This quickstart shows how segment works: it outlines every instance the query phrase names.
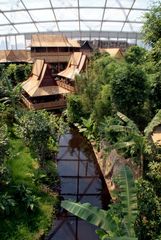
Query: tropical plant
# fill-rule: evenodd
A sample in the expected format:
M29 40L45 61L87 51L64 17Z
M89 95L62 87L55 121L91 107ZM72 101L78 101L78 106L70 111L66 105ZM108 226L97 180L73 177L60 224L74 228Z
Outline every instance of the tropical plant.
M138 192L137 196L138 202L138 215L136 220L135 229L137 235L139 240L160 240L161 234L161 210L160 199L156 194L153 184L146 180L141 179L137 184Z
M22 82L27 79L31 71L31 65L29 64L19 64L18 66L17 64L14 72L14 76L15 82L16 83Z
M141 65L142 63L143 65L146 59L146 50L144 48L137 46L131 46L130 49L129 47L125 53L125 59L127 63L132 63L137 65L139 64Z
M144 131L145 135L147 138L151 137L151 136L153 132L154 128L161 124L161 108L156 114L148 125L145 129Z
M20 124L15 125L15 131L17 135L23 139L24 139L26 145L30 147L31 149L36 155L42 164L44 162L46 155L48 152L48 143L51 144L51 137L53 138L53 143L56 144L56 134L51 136L51 127L49 120L49 114L45 111L40 111L34 112L36 111L31 111L27 113L23 115L22 115L20 119L17 119L19 123ZM49 139L50 137L50 141L49 143Z
M104 137L112 144L112 148L116 149L122 153L126 158L129 157L140 167L140 172L142 176L143 172L143 171L145 167L145 159L146 154L148 155L152 154L152 149L147 138L142 134L135 123L126 116L123 114L117 111L117 115L121 122L119 120L117 125L109 125L108 120L107 118L107 122L105 118L105 120L102 124L102 126L104 130ZM115 142L110 142L110 138L108 137L109 133L111 136L111 132L115 134Z
M15 86L13 86L12 82L6 77L4 77L3 82L4 83L0 86L2 89L3 95L1 96L3 96L0 100L2 102L6 104L7 104L11 105L15 110L17 107L17 103L18 103L20 99L21 90L21 86L22 85L18 84Z
M95 135L96 131L96 127L93 119L92 118L91 116L89 119L86 119L82 117L81 120L82 120L82 124L77 123L73 124L78 128L79 132L83 134L88 140L92 141L96 140L96 136Z
M159 0L158 3L153 6L150 11L151 12L147 12L144 17L145 22L144 23L142 32L143 34L145 43L150 44L148 45L154 46L157 41L161 38L161 31L160 33L161 25L161 4Z
M132 173L130 169L126 166L121 168L121 169L118 175L117 183L119 187L119 191L117 193L117 201L110 205L110 210L103 210L93 206L88 203L82 204L73 202L66 200L61 202L61 206L73 214L93 224L102 229L103 230L97 231L101 239L127 239L129 240L136 239L134 231L134 227L135 219L137 213L136 194L134 181Z
M140 126L142 124L143 118L145 123L144 115L142 116L141 114L144 110L144 104L147 98L147 90L146 92L147 84L147 80L146 75L141 66L132 64L123 63L119 65L119 66L111 76L111 95L112 101L117 111L119 111L126 115L134 121Z
M3 163L5 158L8 154L9 144L8 133L8 129L6 125L5 124L1 126L0 127L0 165Z
M1 192L0 197L0 212L3 214L9 215L15 206L16 204L15 200L6 192L2 194Z
M39 196L38 198L33 192L32 189L29 188L23 184L21 184L19 185L14 187L15 191L14 192L16 200L21 204L25 206L25 208L30 210L33 211L39 207L38 204L39 200Z

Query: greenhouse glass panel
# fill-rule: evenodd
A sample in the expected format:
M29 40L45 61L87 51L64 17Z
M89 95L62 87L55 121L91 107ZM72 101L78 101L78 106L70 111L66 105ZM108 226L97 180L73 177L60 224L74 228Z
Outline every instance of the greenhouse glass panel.
M35 22L36 21L55 21L54 15L52 11L53 10L32 10L30 11L29 11L31 15Z
M29 23L31 24L17 24L16 27L17 28L19 32L23 33L32 32L37 32L37 30L35 26L36 25Z
M78 31L79 29L79 25L78 21L76 22L77 21L73 22L59 22L58 24L61 32L62 31L68 31L70 29L72 31Z
M3 24L9 24L9 22L5 16L1 13L0 14L0 23Z
M96 0L79 0L79 3L80 7L92 7L90 6L95 7L104 7L105 5L105 0L98 0L100 1Z
M108 0L107 2L107 6L105 7L110 7L125 8L131 8L132 5L134 1L132 0Z
M143 24L139 23L132 23L128 24L130 23L125 23L123 30L124 31L130 32L128 31L133 32L137 32L141 31Z
M101 26L101 22L94 22L82 21L80 22L81 26L81 30L84 31L92 31L90 30L96 31L100 30Z
M78 5L78 1L76 0L51 0L53 7L63 7L61 8L70 7L77 7Z
M54 23L48 22L50 23L36 23L36 25L39 31L41 32L46 31L44 32L50 31L48 32L53 31L58 31L56 23L52 22Z
M0 7L1 11L12 10L22 9L23 11L24 7L21 2L22 1L12 0L1 0L0 3Z
M44 0L46 1L42 0L37 0L39 1L31 0L23 0L24 3L27 8L30 9L43 8L47 8L51 7L51 6L49 2L49 0Z
M7 45L9 50L12 49L16 49L16 45L15 36L7 36Z
M103 13L103 9L89 9L91 10L87 9L80 9L80 16L81 20L101 20L102 18Z
M11 22L16 23L26 22L30 22L32 21L29 15L26 11L20 11L16 12L7 12L5 13L8 18L9 18Z
M127 15L129 11L127 10L110 9L106 9L104 19L107 20L118 20L123 21L125 20Z
M5 35L13 33L12 34L17 33L17 32L14 28L14 27L10 25L5 25L7 26L0 26L0 31L1 35L4 34Z
M6 41L5 37L0 37L0 50L6 49Z
M24 35L18 35L17 37L16 35L17 49L24 49L25 47L25 40Z
M103 22L102 31L121 31L121 29L123 25L123 23L109 22Z
M151 8L153 4L155 1L153 0L136 0L134 4L133 8L146 9L147 9Z
M132 9L128 17L129 22L130 21L143 21L143 18L144 16L147 11L133 10Z
M56 9L55 12L57 20L78 20L78 10L76 9Z

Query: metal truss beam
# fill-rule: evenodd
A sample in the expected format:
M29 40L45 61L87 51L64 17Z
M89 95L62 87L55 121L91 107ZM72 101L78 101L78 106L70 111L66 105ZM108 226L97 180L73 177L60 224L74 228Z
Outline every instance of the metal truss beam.
M34 22L34 20L31 15L29 11L23 1L24 0L20 0L20 1L24 7L29 16L32 21L32 22L35 26L35 27L39 33L39 30ZM15 25L15 24L14 23L14 25Z
M16 28L16 25L30 24L34 23L32 24L47 23L54 23L69 22L79 22L79 20L59 20L53 21L49 20L51 21L36 21L26 22L22 22L16 23L10 22L13 27L15 26ZM124 21L122 20L96 20L92 19L94 20L90 19L92 20L81 20L80 18L80 22L101 22L99 23L103 24L103 22L116 23L124 23ZM141 24L144 22L140 21L128 21L130 20L126 21L126 23L134 23ZM7 23L3 24L0 24L0 26L9 26L9 24ZM101 29L102 31L102 28Z
M52 8L47 7L41 8L28 8L28 11L32 11L36 10L34 11L41 10L49 10L53 8L54 9L58 10L61 9L59 10L68 9L78 9L78 7L73 7L75 6L68 7L68 6L64 8L65 7L53 7L52 5ZM106 7L106 9L120 10L125 9L125 10L129 10L131 9L130 7ZM104 5L103 7L89 6L91 7L87 6L85 7L79 6L80 9L104 9ZM14 9L12 10L6 10L0 11L1 12L7 13L10 12L18 12L25 11L25 9ZM141 11L149 11L149 9L147 8L133 8L132 7L132 10Z
M54 9L56 8L53 8L53 6L51 0L49 0L51 6L51 10L52 9L55 20L57 27L58 31L60 31L60 30L56 16Z
M108 31L101 31L103 32L97 31L81 31L81 34L82 38L94 38L99 39L99 37L108 39L109 38L116 38L133 39L142 39L142 35L141 33L133 32L126 32ZM62 31L61 33L67 36L67 37L74 38L80 38L80 31ZM36 32L32 32L32 33L28 33L10 34L11 37L12 36L24 35L26 39L30 40L32 35L33 34L39 34ZM41 34L60 34L59 30L54 32L41 32ZM0 36L3 37L3 36L5 37L9 35L9 34L5 34L7 35Z

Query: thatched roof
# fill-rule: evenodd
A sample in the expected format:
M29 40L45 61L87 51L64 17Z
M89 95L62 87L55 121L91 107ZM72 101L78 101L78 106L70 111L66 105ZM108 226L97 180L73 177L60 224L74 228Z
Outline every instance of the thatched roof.
M101 48L98 50L102 53L106 53L105 52L109 53L111 57L116 58L123 58L123 54L120 48Z
M87 57L86 56L86 55L81 52L74 52L71 56L71 57L68 64L67 68L63 71L59 73L58 72L58 76L62 76L61 77L70 79L74 80L76 75L80 73L84 66L86 62Z
M22 83L22 87L24 91L28 93L30 97L45 96L51 95L64 94L69 93L69 91L59 86L54 85L56 84L51 74L51 70L48 64L43 60L36 60L33 66L31 76L27 80Z
M0 63L13 62L31 62L30 53L29 51L23 50L1 50L0 53Z
M63 35L57 35L41 34L34 34L33 36L32 34L31 47L78 47L79 49L80 45L77 40L69 39Z

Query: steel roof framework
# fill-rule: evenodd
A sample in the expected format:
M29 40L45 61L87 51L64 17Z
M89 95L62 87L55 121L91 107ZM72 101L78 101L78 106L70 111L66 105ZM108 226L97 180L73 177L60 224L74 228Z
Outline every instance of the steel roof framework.
M37 1L33 0L0 0L0 49L1 47L1 41L5 42L6 48L8 48L8 41L11 37L15 37L14 48L18 47L17 40L17 36L24 35L25 43L30 37L32 33L44 33L65 34L69 37L81 39L85 38L88 39L99 39L103 38L110 39L127 39L125 40L133 39L137 40L141 38L140 29L143 24L143 13L148 12L153 0L77 0L41 0Z

